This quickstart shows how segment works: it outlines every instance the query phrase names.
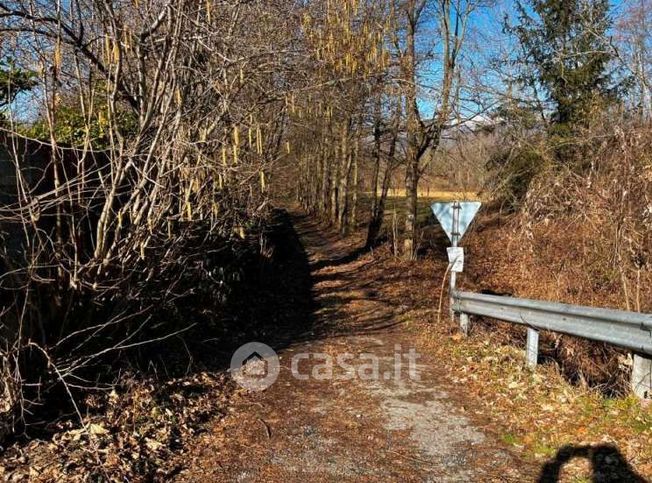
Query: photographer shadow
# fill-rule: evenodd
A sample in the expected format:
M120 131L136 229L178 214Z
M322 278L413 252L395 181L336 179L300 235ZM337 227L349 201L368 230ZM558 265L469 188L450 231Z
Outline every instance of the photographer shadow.
M611 445L587 446L578 446L568 445L561 448L557 453L554 459L545 464L538 479L538 483L556 483L561 481L561 473L564 466L575 458L582 458L590 461L592 474L590 480L594 482L621 482L644 483L649 481L637 474L617 448Z

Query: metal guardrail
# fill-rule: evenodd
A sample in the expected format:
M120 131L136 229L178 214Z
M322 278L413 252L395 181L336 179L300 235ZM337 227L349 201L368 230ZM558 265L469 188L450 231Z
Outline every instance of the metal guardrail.
M454 297L454 308L455 312L489 317L542 330L552 331L615 345L639 353L652 355L652 314L645 314L616 310L570 305L566 304L462 292L455 292Z
M644 398L652 396L652 314L646 314L556 303L455 291L453 295L453 310L460 315L460 321L463 332L468 333L469 315L483 316L522 325L528 327L527 359L530 366L536 366L538 354L538 330L551 331L615 345L634 352L634 361L632 387L636 394Z

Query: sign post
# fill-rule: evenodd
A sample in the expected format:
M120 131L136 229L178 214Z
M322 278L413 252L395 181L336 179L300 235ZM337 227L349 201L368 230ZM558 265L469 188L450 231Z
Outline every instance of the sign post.
M458 258L451 258L451 255L459 257L460 255L458 250L451 250L449 253L449 263L451 266L449 300L449 309L451 318L454 322L454 301L453 296L456 286L457 277L456 264ZM452 208L453 212L451 234L452 249L457 249L458 247L461 236L460 231L460 220L461 204L458 202L454 202ZM461 254L463 257L463 248Z
M454 295L456 288L457 278L457 274L463 272L464 266L464 249L459 246L461 240L482 205L480 202L462 202L456 201L451 203L434 203L431 208L435 216L438 220L451 242L451 246L448 250L450 277L450 297L449 306L452 320L454 320ZM466 333L468 326L468 317L461 317L462 331Z

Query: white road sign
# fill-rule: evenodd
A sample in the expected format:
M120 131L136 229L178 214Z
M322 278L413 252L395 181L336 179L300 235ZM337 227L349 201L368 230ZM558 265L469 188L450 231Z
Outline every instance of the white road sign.
M445 202L435 203L430 207L449 238L454 243L459 241L466 232L476 215L482 205L482 202ZM459 223L457 231L457 240L453 240L454 230L455 207L458 206L459 212Z
M447 247L449 262L451 267L451 271L455 273L462 273L464 270L464 248L460 247Z

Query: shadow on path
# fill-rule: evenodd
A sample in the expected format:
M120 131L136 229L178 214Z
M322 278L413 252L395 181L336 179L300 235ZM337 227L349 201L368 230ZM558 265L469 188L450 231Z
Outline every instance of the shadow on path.
M556 483L561 481L561 474L564 466L572 460L577 458L586 459L591 463L591 482L613 482L644 483L648 481L633 470L617 447L610 445L588 446L577 446L569 445L561 448L554 459L545 464L538 481L540 483Z
M235 284L224 305L200 298L186 302L186 315L196 322L196 328L184 337L175 338L150 348L143 358L143 373L147 373L147 364L150 359L156 361L157 377L164 381L206 371L218 373L228 369L234 352L243 345L252 342L264 343L279 351L297 342L314 336L315 304L312 293L313 282L308 256L294 227L292 217L284 210L276 210L271 224L266 229L265 242L259 253L255 253L242 261L242 281Z
M225 324L229 339L223 347L229 356L236 348L245 343L256 341L270 345L277 351L311 336L314 332L316 306L312 292L313 281L308 256L296 230L291 215L284 210L277 210L275 214L275 223L268 235L268 243L272 252L268 261L259 264L258 273L250 276L235 298L236 302L228 310L234 319Z
M318 271L325 268L331 267L335 267L348 264L353 262L357 260L360 256L368 252L370 250L365 247L360 247L345 255L331 259L320 260L312 265L313 271Z

